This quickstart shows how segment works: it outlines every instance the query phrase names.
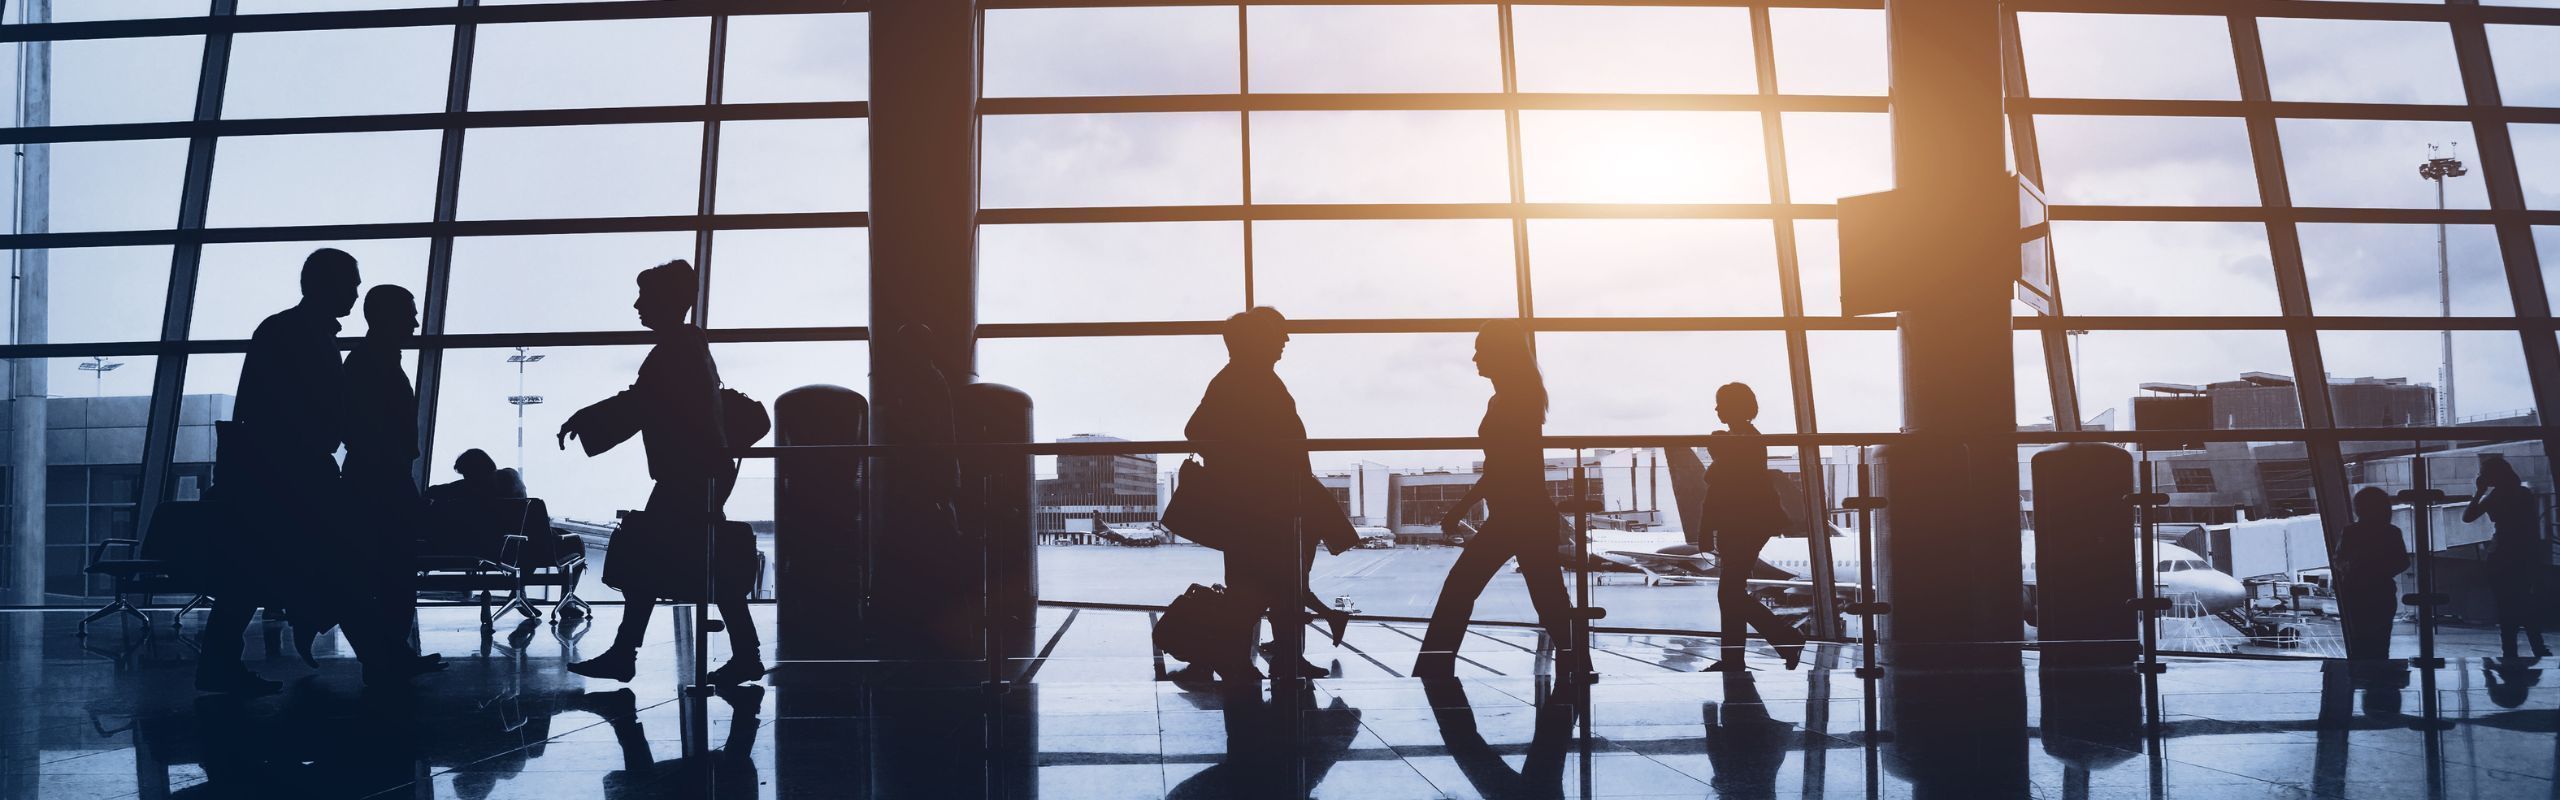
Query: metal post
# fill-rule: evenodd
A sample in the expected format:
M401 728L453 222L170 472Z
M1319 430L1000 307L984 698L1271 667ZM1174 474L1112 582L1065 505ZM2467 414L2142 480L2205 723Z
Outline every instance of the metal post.
M1877 600L1872 530L1873 512L1884 506L1884 499L1872 493L1871 467L1867 460L1867 448L1861 445L1856 470L1857 496L1848 499L1844 504L1855 511L1860 563L1859 570L1859 602L1852 604L1847 611L1861 616L1860 648L1860 665L1854 673L1859 678L1873 680L1882 676L1882 669L1877 662L1876 617L1889 612L1889 605ZM1873 701L1873 692L1869 691L1869 701Z
M1591 506L1588 496L1588 479L1583 450L1576 448L1572 484L1574 488L1572 553L1575 560L1576 598L1566 637L1571 643L1577 657L1566 664L1579 670L1573 677L1587 683L1597 678L1596 666L1590 657L1592 644L1591 621L1605 617L1605 610L1593 606L1590 597L1590 574L1588 568L1588 536ZM1560 641L1558 648L1560 656L1566 645Z
M2431 519L2433 505L2455 499L2432 487L2428 457L2413 452L2424 443L2413 443L2411 470L2411 488L2400 493L2397 499L2412 506L2413 524L2412 533L2416 551L2417 591L2403 598L2404 603L2418 609L2420 654L2409 660L2411 666L2424 670L2440 669L2446 663L2437 653L2435 643L2435 609L2448 600L2435 589L2435 561Z
M7 540L11 542L6 601L12 604L35 605L43 603L47 551L46 522L47 420L47 360L32 358L8 361L11 429L18 433L11 440L11 523ZM40 249L14 250L13 344L40 344L49 340L48 251ZM49 230L50 187L49 144L27 144L17 147L17 189L14 233L43 233ZM20 89L17 99L17 123L20 128L50 126L50 42L32 41L19 44ZM22 24L40 24L50 21L51 0L28 0L20 6Z
M2454 368L2452 334L2449 324L2451 316L2447 224L2439 218L2438 236L2440 315L2448 321L2448 327L2440 332L2442 352L2437 423L2444 426L2452 426L2457 418L2454 390ZM2445 183L2447 179L2467 175L2467 169L2457 156L2438 157L2436 147L2430 144L2428 160L2419 166L2421 178L2435 183L2438 212L2443 212L2446 206Z

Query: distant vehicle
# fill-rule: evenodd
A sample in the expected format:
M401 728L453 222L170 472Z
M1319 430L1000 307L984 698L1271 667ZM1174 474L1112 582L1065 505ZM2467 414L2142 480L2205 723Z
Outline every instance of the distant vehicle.
M1355 526L1354 530L1360 537L1359 549L1392 549L1396 543L1395 533L1389 528L1377 526Z
M1688 544L1680 531L1658 529L1642 532L1593 531L1583 559L1566 559L1572 565L1588 564L1594 570L1638 572L1646 576L1647 584L1718 582L1728 577L1715 555ZM2191 598L2201 614L2217 617L2248 633L2256 626L2249 621L2248 589L2238 578L2215 569L2198 554L2163 537L2155 538L2157 588L2162 597ZM1805 606L1819 588L1812 580L1810 537L1780 537L1769 540L1746 576L1752 596L1772 604ZM1855 599L1862 563L1851 531L1826 523L1836 601L1843 606ZM1675 499L1687 524L1687 511L1704 493L1704 467L1689 448L1667 449L1671 469ZM2038 624L2039 591L2033 533L2029 530L2021 535L2023 610L2027 624Z
M1099 538L1117 545L1131 547L1155 547L1170 542L1170 534L1157 523L1115 526L1106 524L1098 517L1092 519L1093 531Z

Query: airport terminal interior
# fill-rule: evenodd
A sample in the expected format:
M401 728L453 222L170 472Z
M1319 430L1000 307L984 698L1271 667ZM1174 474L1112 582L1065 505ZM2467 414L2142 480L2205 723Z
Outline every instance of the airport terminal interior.
M2455 798L2560 797L2560 677L2543 628L2560 626L2560 506L2541 407L2560 396L2560 2L2549 0L265 0L0 1L9 102L8 291L0 337L0 798Z

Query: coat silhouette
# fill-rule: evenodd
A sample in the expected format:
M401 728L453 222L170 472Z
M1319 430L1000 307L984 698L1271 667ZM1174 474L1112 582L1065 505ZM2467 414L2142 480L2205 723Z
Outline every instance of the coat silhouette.
M2518 657L2517 633L2525 634L2535 657L2552 655L2542 636L2542 615L2538 598L2539 586L2552 561L2549 545L2543 540L2540 527L2540 501L2505 458L2490 454L2482 457L2474 498L2464 511L2463 520L2468 523L2487 515L2494 528L2489 555L2490 576L2505 657Z
M1789 670L1798 664L1806 639L1750 595L1748 581L1769 538L1783 532L1791 524L1768 474L1766 446L1758 444L1720 443L1710 439L1704 519L1710 527L1699 540L1716 551L1719 573L1717 600L1722 617L1723 661L1709 670L1739 670L1749 629L1756 630L1777 649ZM1760 433L1752 421L1759 411L1755 394L1745 384L1733 383L1719 388L1716 395L1718 416L1729 425L1728 434L1755 436Z
M1288 340L1284 318L1275 310L1257 307L1230 318L1225 336L1231 360L1212 380L1184 430L1223 486L1230 529L1223 547L1226 587L1258 618L1269 618L1275 638L1269 649L1275 679L1293 678L1313 667L1301 660L1308 560L1312 548L1298 526L1305 499L1300 487L1312 476L1305 429L1292 395L1274 369ZM1231 678L1254 676L1251 665L1252 628L1246 625L1247 639L1235 643L1230 661L1214 666Z
M1484 529L1468 542L1443 582L1413 670L1416 677L1448 677L1454 674L1455 660L1477 600L1503 564L1516 557L1539 621L1557 650L1560 674L1588 672L1588 662L1571 621L1573 612L1563 585L1557 538L1564 522L1548 488L1540 440L1546 412L1546 394L1529 347L1528 333L1514 322L1500 321L1488 324L1478 333L1476 361L1481 373L1494 381L1495 391L1478 430L1487 454L1482 473L1465 496L1449 510L1441 525L1452 532L1478 500L1489 507Z

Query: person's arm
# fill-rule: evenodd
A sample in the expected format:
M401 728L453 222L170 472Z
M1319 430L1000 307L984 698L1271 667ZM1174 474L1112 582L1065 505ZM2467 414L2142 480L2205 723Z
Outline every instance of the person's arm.
M1442 518L1440 526L1445 533L1457 536L1460 532L1460 526L1475 505L1483 499L1485 481L1480 473L1478 480L1471 484L1467 492Z
M2491 487L2485 490L2477 492L2470 502L2466 506L2461 519L2466 523L2475 521L2488 511L2490 499L2498 494L2499 488Z
M2400 530L2396 526L2384 525L2385 536L2377 537L2384 540L2378 544L2377 551L2387 557L2381 559L2384 569L2380 571L2384 577L2395 577L2407 570L2410 565L2410 556Z

